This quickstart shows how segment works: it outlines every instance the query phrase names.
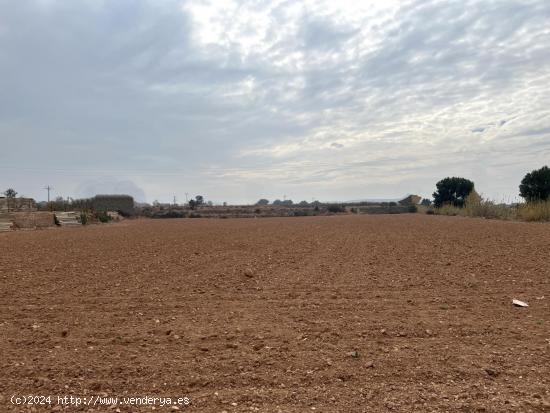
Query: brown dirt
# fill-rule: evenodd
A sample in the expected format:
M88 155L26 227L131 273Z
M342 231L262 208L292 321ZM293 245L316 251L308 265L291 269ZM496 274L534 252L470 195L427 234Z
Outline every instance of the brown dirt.
M1 411L53 411L57 408L13 406L9 400L12 394L142 396L190 396L192 404L179 410L199 412L478 412L537 412L550 410L550 225L407 214L403 216L359 216L215 220L140 220L81 228L0 234L0 368ZM70 406L66 411L118 411L106 407ZM119 406L121 412L151 411L151 407ZM529 308L512 307L512 297L529 302Z

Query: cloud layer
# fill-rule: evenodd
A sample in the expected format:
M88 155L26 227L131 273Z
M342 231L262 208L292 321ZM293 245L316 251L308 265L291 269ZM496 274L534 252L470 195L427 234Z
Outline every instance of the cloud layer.
M0 1L0 186L15 186L28 195L43 198L42 187L51 183L60 195L83 196L100 182L115 188L120 181L148 200L184 199L184 193L202 193L210 200L248 203L260 197L333 200L399 196L406 193L430 195L437 180L450 174L472 178L481 192L499 199L515 199L519 182L525 173L550 162L550 3L544 0L500 1L295 1L168 0L74 1L39 0L24 2Z

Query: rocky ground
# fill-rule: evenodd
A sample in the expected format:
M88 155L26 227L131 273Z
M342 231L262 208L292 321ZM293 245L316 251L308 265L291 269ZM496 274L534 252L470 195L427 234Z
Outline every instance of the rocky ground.
M39 411L139 412L148 411L245 412L550 412L550 225L412 214L395 216L350 216L250 219L134 220L123 223L0 234L0 411ZM58 395L93 397L153 396L190 398L190 405L156 406L57 405ZM12 405L12 395L55 396L52 405ZM513 297L528 302L528 308L513 307Z

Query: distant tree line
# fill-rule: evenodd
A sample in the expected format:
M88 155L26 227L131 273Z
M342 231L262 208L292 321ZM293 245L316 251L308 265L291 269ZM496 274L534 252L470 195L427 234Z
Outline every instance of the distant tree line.
M259 200L258 200L255 205L260 206L265 206L269 205L278 206L302 206L300 207L315 206L320 204L320 202L318 201L313 201L310 203L304 200L299 202L300 203L295 203L291 200L290 199L286 200L275 199L272 203L267 199L263 198Z

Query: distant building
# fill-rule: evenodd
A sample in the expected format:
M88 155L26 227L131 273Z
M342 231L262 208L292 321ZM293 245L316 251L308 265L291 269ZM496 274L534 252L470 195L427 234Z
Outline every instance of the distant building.
M405 198L399 201L398 203L403 206L418 205L420 202L422 198L420 196L414 195L410 195Z
M118 212L125 216L133 215L134 211L134 200L132 196L126 195L97 195L92 198L92 207L94 211L99 212L104 212L113 211Z
M31 198L21 198L23 197L15 198L9 198L0 196L0 213L15 212L32 212L37 210L37 208L35 200Z

